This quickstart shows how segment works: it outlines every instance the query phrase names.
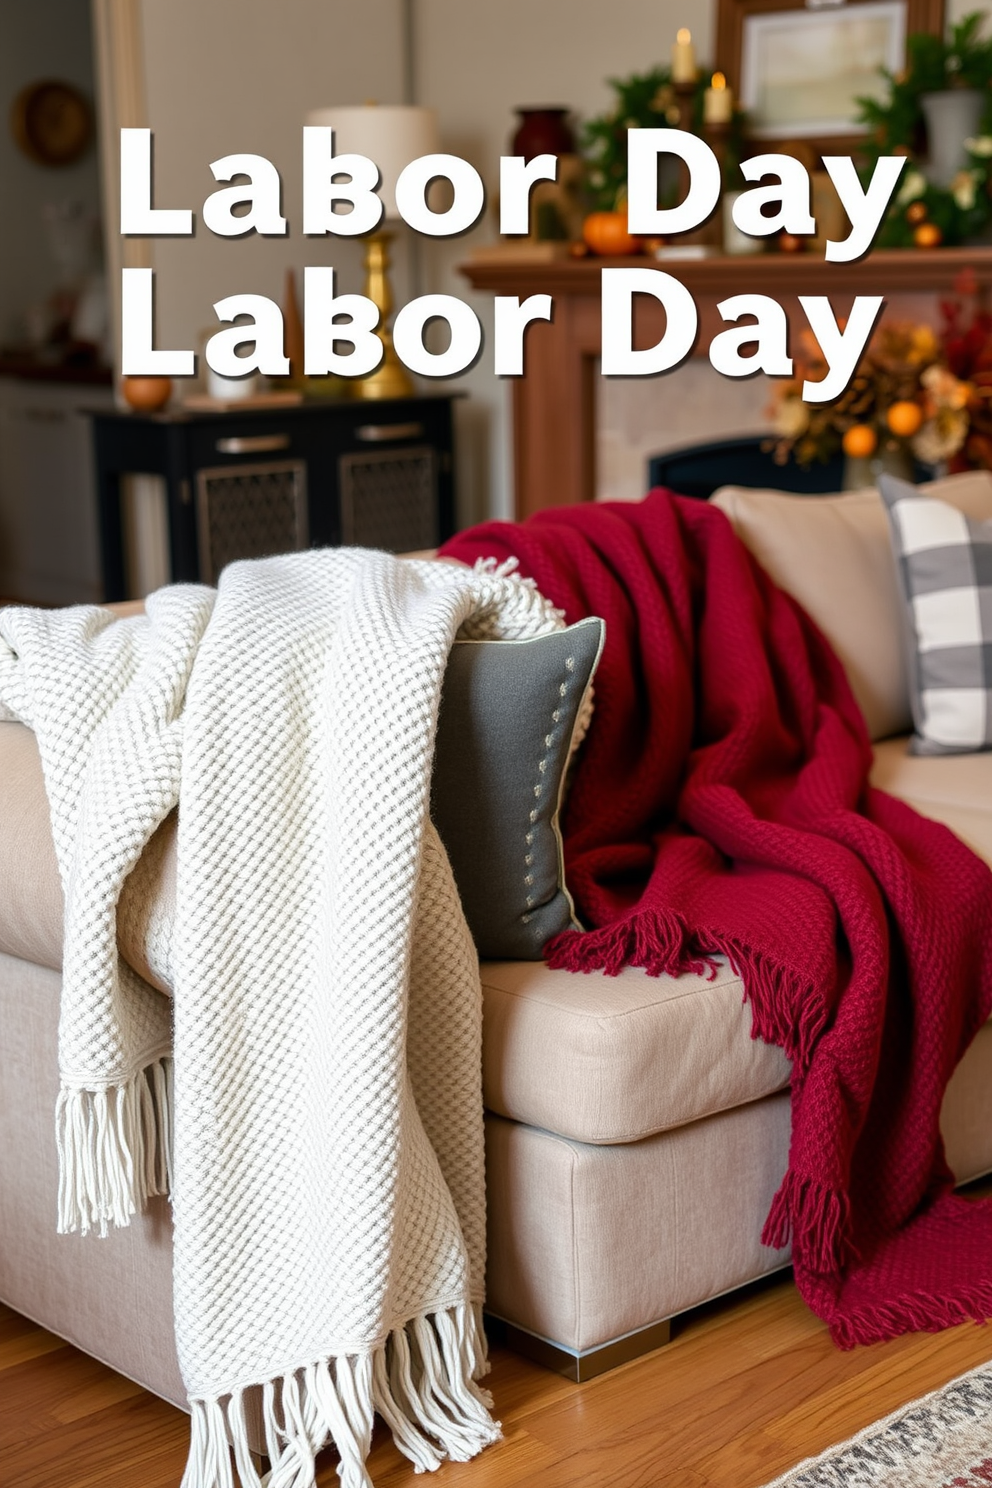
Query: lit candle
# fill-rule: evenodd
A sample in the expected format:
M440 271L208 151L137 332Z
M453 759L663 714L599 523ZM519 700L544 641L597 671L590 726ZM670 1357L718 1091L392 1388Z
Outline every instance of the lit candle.
M672 49L671 79L673 83L690 83L695 81L697 74L695 51L692 44L690 31L686 28L680 28L677 33L676 41Z
M720 71L712 75L711 86L705 90L703 106L703 123L716 124L728 123L732 120L733 104L733 91L727 85L725 77Z

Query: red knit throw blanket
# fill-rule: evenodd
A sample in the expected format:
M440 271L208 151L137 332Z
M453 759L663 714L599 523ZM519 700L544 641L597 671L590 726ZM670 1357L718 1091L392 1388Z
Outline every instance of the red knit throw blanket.
M492 522L455 537L442 551L463 560L514 557L571 621L597 614L607 621L606 647L596 679L596 714L570 792L564 828L566 875L588 933L566 933L547 948L550 965L581 971L639 966L654 974L700 971L722 952L742 976L756 1036L781 1046L793 1061L791 1159L761 1237L771 1247L792 1241L796 1285L842 1347L992 1316L992 1204L955 1197L939 1131L940 1105L949 1075L992 1008L992 873L953 833L867 784L871 746L840 664L808 617L755 565L719 509L656 490L644 501L547 510L523 525Z

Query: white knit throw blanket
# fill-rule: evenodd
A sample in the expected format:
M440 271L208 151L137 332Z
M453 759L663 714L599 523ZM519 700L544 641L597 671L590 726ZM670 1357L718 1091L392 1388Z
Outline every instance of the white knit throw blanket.
M480 1323L485 1252L478 966L444 852L427 817L432 750L442 676L455 634L513 639L557 628L561 618L529 583L498 573L342 549L232 565L217 590L178 585L151 596L144 616L121 620L98 608L0 611L0 718L23 720L38 736L66 905L58 1122L61 1230L125 1224L148 1195L171 1190L174 1211L176 1337L192 1410L192 1446L183 1488L231 1488L229 1441L245 1488L259 1488L245 1429L244 1391L261 1384L272 1488L312 1486L314 1454L330 1439L339 1448L344 1488L370 1484L365 1465L375 1408L419 1470L470 1457L499 1436L476 1380L487 1369ZM180 803L173 1006L117 955L115 909L122 884L157 825Z

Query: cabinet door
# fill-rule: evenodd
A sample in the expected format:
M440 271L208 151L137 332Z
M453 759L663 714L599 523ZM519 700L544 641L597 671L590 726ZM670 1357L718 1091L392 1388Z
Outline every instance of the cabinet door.
M30 603L59 604L101 601L103 589L89 421L79 410L80 405L112 407L111 390L0 379L0 594Z
M435 547L452 532L451 423L450 399L422 399L356 406L340 424L336 474L341 543L405 552Z

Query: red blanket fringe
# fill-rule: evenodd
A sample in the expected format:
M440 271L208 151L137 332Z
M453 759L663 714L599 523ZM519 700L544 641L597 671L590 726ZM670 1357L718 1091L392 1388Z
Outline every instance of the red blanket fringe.
M800 1178L791 1170L786 1175L773 1203L762 1232L762 1244L780 1250L791 1243L794 1263L818 1273L833 1275L844 1265L850 1254L850 1207L847 1195L827 1188L810 1178Z

